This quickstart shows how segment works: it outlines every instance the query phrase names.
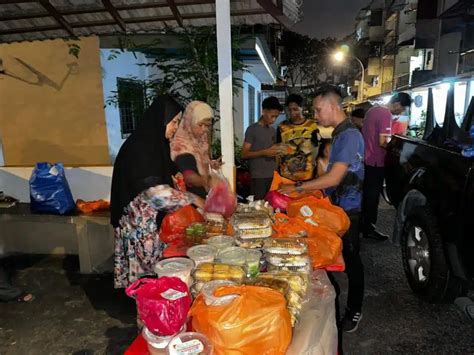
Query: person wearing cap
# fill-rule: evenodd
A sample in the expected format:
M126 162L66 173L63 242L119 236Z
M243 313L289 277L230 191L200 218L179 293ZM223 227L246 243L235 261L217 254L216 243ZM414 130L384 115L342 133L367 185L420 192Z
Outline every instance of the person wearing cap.
M271 126L276 120L280 114L283 108L279 101L276 97L271 96L262 101L262 115L258 121L247 128L241 154L243 159L248 159L251 178L251 194L254 195L255 200L262 200L270 188L274 172L277 168L277 163L276 158L281 152L280 146L276 144L276 130Z
M364 138L365 148L365 176L363 188L362 209L362 222L361 231L364 237L379 240L387 240L388 236L376 230L375 226L377 221L379 198L383 188L385 169L385 164L386 148L390 139L393 134L403 134L402 130L396 127L402 127L393 123L397 121L393 116L398 116L405 112L411 104L411 98L409 94L403 93L397 93L392 96L387 106L377 106L368 110L363 123L362 132Z

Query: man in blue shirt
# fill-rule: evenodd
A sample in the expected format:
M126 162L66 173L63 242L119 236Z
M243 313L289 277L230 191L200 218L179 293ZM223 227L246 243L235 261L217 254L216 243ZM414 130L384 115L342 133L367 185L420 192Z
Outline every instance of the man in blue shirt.
M350 228L343 238L343 255L346 265L346 273L348 277L348 295L346 311L342 323L342 329L347 332L352 332L356 330L362 317L362 305L364 290L364 276L363 265L359 253L360 248L359 233L359 224L362 195L362 188L364 176L364 142L361 133L345 114L342 107L342 96L338 88L328 87L319 91L315 96L313 103L316 118L319 124L325 127L334 127L332 142L327 173L316 179L304 182L299 182L295 185L283 185L279 191L287 194L296 191L324 190L334 204L343 208L350 218L351 224Z

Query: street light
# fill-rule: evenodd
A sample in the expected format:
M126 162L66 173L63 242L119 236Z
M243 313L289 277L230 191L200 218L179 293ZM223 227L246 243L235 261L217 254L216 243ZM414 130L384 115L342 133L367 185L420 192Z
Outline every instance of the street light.
M359 86L358 100L361 102L363 101L364 86L365 78L365 70L364 66L362 62L359 58L356 57L351 55L350 57L356 60L360 66L361 68L361 82ZM346 55L344 51L340 50L334 53L334 58L336 62L343 62L345 58Z

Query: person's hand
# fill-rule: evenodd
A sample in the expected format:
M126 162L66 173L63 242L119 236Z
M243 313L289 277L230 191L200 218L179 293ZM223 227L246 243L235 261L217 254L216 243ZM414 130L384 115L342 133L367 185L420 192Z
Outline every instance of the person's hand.
M202 198L196 195L194 195L194 199L193 203L196 207L200 208L204 208L205 202L206 201Z
M279 190L277 191L285 195L289 195L296 192L296 190L295 185L291 184L281 184Z
M279 145L275 144L276 145L272 145L270 148L266 149L265 153L266 153L265 155L269 157L273 157L277 156L281 154L281 148Z
M219 158L214 160L212 160L210 161L210 165L212 169L217 170L221 168L221 167L224 163L222 161L222 157Z

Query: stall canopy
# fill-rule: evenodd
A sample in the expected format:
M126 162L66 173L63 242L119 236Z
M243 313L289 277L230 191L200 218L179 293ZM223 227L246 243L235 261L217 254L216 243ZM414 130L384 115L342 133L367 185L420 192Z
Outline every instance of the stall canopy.
M0 0L0 43L39 40L97 35L105 35L155 33L166 28L217 25L217 30L221 128L221 136L224 165L224 173L230 181L234 181L234 159L233 138L234 134L232 112L232 81L230 24L245 24L249 25L260 24L279 23L289 28L302 18L302 0L153 0Z
M124 33L152 33L164 28L184 26L193 26L214 25L216 14L216 0L35 0L1 0L0 5L0 42L6 42L47 39L76 36L101 35ZM285 26L290 27L301 18L301 0L231 0L230 5L233 24L265 24L279 22Z

